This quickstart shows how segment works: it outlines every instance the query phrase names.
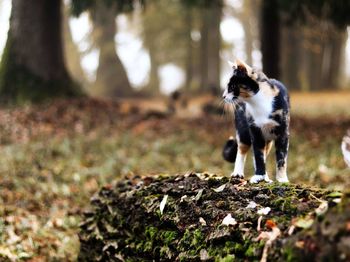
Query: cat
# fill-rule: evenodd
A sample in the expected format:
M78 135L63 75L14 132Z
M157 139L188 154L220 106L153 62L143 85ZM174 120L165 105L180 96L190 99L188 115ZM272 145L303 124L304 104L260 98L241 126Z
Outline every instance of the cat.
M287 174L287 161L289 142L290 104L288 92L285 86L277 80L268 78L264 73L253 68L238 59L235 63L230 62L233 72L226 89L224 90L223 97L225 103L234 104L235 110L235 114L236 140L232 137L227 141L223 151L223 155L226 160L230 162L235 162L234 170L230 176L244 178L244 167L247 153L251 146L253 147L255 174L250 178L250 183L258 183L261 181L272 182L266 172L266 160L274 141L276 152L276 181L285 183L289 182Z

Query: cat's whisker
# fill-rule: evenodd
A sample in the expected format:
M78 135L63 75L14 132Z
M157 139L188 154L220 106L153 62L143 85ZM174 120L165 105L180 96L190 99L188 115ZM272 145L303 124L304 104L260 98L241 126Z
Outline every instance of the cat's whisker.
M223 99L223 107L222 116L223 118L228 116L227 104Z
M223 117L225 108L224 107L224 101L222 100L218 101L216 101L216 105L217 104L219 108L223 108L223 109L220 115L221 119Z

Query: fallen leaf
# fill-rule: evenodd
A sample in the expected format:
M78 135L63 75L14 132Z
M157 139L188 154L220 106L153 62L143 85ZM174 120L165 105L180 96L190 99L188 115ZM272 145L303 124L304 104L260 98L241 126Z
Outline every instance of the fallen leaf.
M212 189L216 192L221 192L225 189L226 185L227 184L224 184L219 187L214 189Z
M326 201L322 201L318 208L315 211L318 217L319 216L323 215L327 212L328 208L328 202Z
M332 200L334 201L332 202L339 204L341 202L341 198L336 198Z
M181 203L187 198L187 195L183 195L180 200L180 204Z
M233 218L231 214L229 214L223 219L222 224L223 225L229 226L230 225L236 225L237 223L237 221Z
M167 202L168 196L169 195L164 195L164 196L160 204L160 211L162 215L164 210L164 209Z
M304 217L306 218L300 218L295 221L294 224L296 227L305 229L311 227L314 221L315 220L309 217Z
M250 201L246 208L249 209L254 209L258 206L257 205L254 201Z
M264 247L262 256L260 262L266 262L267 260L268 254L268 250L269 248L272 244L281 234L281 233L280 229L276 226L275 226L271 228L273 230L271 231L267 231L261 232L257 238L256 237L255 241L264 240L266 240L265 246Z
M295 246L301 249L304 249L305 243L305 242L301 240L302 241L297 241L295 244Z
M329 193L327 196L327 197L336 198L341 198L343 194L340 192L331 192L333 193Z
M271 209L270 207L267 207L260 209L256 212L260 215L265 215L270 214L268 213L272 210Z
M205 220L201 217L200 216L199 221L202 226L207 226L207 224Z
M263 217L261 216L259 216L257 226L257 230L258 232L261 231L261 224Z
M288 235L292 235L295 229L295 225L291 225L288 231Z
M269 219L270 220L267 220L265 224L266 224L266 225L269 229L273 229L272 228L277 226L275 222L274 221Z
M200 189L197 194L195 198L196 201L198 201L201 197L203 193L204 190L202 189Z

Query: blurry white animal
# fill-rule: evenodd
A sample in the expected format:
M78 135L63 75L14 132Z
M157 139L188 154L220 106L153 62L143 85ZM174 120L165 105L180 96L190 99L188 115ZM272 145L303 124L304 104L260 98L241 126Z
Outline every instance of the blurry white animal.
M344 159L349 168L350 168L350 128L347 132L347 133L343 138L343 140L341 146L342 151Z

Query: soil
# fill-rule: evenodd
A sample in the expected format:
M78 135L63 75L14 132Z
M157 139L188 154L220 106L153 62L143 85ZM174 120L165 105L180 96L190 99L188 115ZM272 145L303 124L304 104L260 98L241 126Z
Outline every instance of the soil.
M334 260L349 260L350 214L346 199L341 193L306 187L294 184L264 183L253 185L244 180L224 177L202 173L189 173L171 176L131 177L105 187L91 200L91 211L85 213L80 233L81 247L79 261L260 261L272 260L285 261L294 261L298 258L308 257L317 262L332 253ZM332 230L323 230L332 226Z

